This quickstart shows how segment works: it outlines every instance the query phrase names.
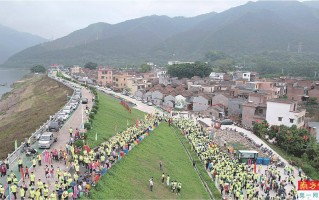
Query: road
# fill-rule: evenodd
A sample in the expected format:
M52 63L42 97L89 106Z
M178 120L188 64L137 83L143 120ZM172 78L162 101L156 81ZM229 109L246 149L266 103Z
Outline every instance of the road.
M86 105L91 109L93 103L91 100L93 96L88 89L82 88L81 90L83 98L88 98L89 100L88 104L85 105L81 103L65 123L57 134L57 139L58 138L57 142L53 144L49 150L58 149L65 149L66 144L70 138L68 128L72 127L74 131L77 128L81 129L83 122L85 122L87 118L84 112ZM52 164L55 170L59 167L62 170L68 171L69 167L62 162L58 162L54 161L52 163L46 162L42 158L42 166L38 166L38 165L34 168L31 167L32 163L31 158L24 155L20 157L23 161L23 165L29 167L30 171L34 173L36 180L40 179L44 182L48 184L50 191L54 191L54 183L57 179L57 176L54 177L54 179L46 179L44 170L46 165L50 166ZM16 175L20 181L21 175L18 170L18 158L14 162L10 163L10 168ZM6 177L2 177L0 180L2 185L6 185ZM29 178L24 181L29 185ZM39 149L38 150L39 153L42 153L43 150ZM35 149L37 146L37 142L33 146Z
M264 148L265 147L272 150L275 155L278 156L279 159L285 163L285 165L290 166L288 162L275 151L270 147L262 140L250 131L234 125L222 125L221 128L223 130L228 129L226 128L235 130L238 132L243 132L246 136L250 138L254 141L259 145L262 144ZM294 185L297 189L298 187L298 180L300 180L300 178L298 176L298 169L295 167L293 167L294 171L295 178L294 183ZM212 123L210 118L199 118L198 120L202 121L203 122L207 125L212 127ZM278 167L278 169L280 172L283 181L286 177L288 176L284 174L284 168L280 167ZM288 192L294 187L290 184L289 184L285 187ZM267 166L263 165L262 168L262 173L264 173L266 169L267 171ZM271 190L271 195L272 197L276 194L272 191ZM218 134L218 130L217 133L215 134Z

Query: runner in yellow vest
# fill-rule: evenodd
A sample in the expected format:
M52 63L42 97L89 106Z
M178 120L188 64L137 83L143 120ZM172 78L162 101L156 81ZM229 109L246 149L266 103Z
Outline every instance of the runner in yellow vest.
M56 200L56 193L53 191L50 196L50 200Z
M25 196L25 191L23 187L21 186L20 185L20 190L19 191L21 200L24 200Z
M33 187L31 188L29 193L30 193L29 197L31 200L35 200L35 192Z
M17 194L16 196L17 190L17 186L14 184L12 184L10 188L12 193L14 197L14 199L17 199Z

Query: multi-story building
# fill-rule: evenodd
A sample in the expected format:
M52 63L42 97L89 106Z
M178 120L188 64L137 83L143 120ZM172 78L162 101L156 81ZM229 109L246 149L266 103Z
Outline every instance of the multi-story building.
M295 124L298 128L304 126L305 122L305 116L306 110L304 109L299 109L298 106L297 101L290 100L284 99L273 99L267 101L267 109L266 118L267 122L271 125L279 125L277 126L284 125L290 127Z
M129 75L126 71L126 73L122 73L116 74L113 75L113 89L116 91L122 91L127 88L127 82L128 78L131 78L132 76L133 75Z
M131 94L135 94L138 90L147 90L151 88L152 87L152 83L148 81L149 80L141 77L129 77L131 78L127 78L126 82L126 86L130 92Z
M69 69L71 75L74 74L78 74L82 72L82 70L80 66L76 65L75 65Z
M110 86L113 84L113 70L111 68L103 67L99 67L98 72L98 76L97 81L98 85L105 86L107 85Z

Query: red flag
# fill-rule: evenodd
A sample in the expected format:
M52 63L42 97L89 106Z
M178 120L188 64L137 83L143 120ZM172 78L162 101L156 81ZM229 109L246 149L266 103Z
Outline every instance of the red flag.
M22 166L20 169L21 176L24 182L24 168Z
M139 124L138 120L136 120L136 126L140 125Z

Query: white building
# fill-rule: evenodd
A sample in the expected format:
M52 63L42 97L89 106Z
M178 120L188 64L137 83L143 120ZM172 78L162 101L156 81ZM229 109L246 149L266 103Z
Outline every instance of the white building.
M226 73L222 73L210 72L212 73L208 76L212 79L215 80L223 80L224 78L224 74Z
M304 109L299 109L296 101L289 100L285 99L273 99L267 101L267 105L266 118L267 122L271 125L279 125L277 126L284 125L290 127L295 124L298 128L304 126L304 122L306 110Z
M168 61L168 65L181 64L193 64L196 62L189 62L175 61Z
M165 70L161 71L157 71L156 74L157 78L169 77L168 76L167 71Z
M242 78L245 79L249 81L251 81L251 73L249 72L245 72L242 74Z

